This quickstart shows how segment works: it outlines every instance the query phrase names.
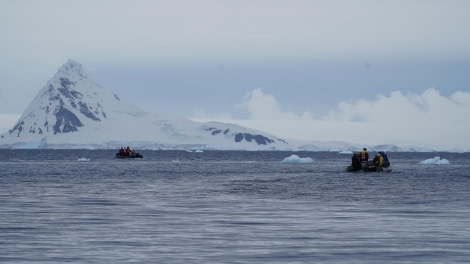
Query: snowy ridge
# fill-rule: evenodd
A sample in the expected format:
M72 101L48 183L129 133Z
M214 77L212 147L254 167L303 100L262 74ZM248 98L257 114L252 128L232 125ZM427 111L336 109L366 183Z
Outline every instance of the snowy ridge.
M116 148L126 145L131 145L135 148L156 149L186 149L190 148L207 149L266 150L291 149L286 141L265 133L235 125L214 122L206 123L199 123L182 117L166 116L145 112L111 92L98 85L86 75L80 63L69 59L46 84L30 104L13 128L0 136L0 147L15 148Z

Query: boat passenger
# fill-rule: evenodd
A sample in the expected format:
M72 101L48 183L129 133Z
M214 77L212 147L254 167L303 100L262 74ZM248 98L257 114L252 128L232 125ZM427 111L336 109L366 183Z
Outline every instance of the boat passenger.
M384 164L384 159L381 153L379 151L374 158L373 160L373 164L377 167L382 167Z
M128 147L127 145L126 152L127 156L135 157L134 156L136 155L134 150L130 149L129 145Z
M360 156L359 156L355 153L354 153L351 159L352 161L351 167L352 166L354 170L360 170L362 167L360 160Z
M360 152L361 156L360 157L362 162L365 162L367 165L369 157L369 156L366 148L362 148L364 149Z
M390 162L389 162L387 154L383 151L378 152L381 154L383 158L383 162L382 166L385 167L386 167L390 166Z
M124 147L121 147L120 151L119 149L119 154L122 156L126 156L126 150L125 152Z

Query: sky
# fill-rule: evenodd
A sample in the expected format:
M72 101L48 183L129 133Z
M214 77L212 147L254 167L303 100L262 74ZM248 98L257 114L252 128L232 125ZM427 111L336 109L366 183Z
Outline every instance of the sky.
M389 1L358 0L354 1L340 0L319 1L311 0L228 0L122 1L61 0L27 1L0 1L0 109L1 129L23 112L42 87L69 58L81 63L88 75L99 84L147 111L176 114L203 121L214 120L242 124L288 139L353 142L366 145L381 144L415 144L437 148L462 148L470 151L470 116L470 28L470 1L401 0Z

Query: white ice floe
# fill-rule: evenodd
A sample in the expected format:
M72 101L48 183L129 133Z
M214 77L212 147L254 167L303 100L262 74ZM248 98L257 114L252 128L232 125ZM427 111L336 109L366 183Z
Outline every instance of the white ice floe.
M448 160L446 159L441 159L440 157L436 156L437 157L427 159L420 162L419 164L426 164L439 165L450 164Z
M291 156L284 158L282 162L287 163L312 163L313 161L314 160L309 157L303 158L301 158L293 153Z

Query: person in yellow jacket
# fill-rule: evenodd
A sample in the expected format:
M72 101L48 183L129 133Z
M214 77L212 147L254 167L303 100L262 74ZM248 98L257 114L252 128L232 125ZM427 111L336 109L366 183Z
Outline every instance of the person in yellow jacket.
M362 162L364 162L365 160L366 164L367 164L369 157L368 153L366 148L362 148L364 149L360 152L360 157Z
M382 167L384 163L384 158L380 152L378 152L375 157L374 156L373 162L376 167Z

